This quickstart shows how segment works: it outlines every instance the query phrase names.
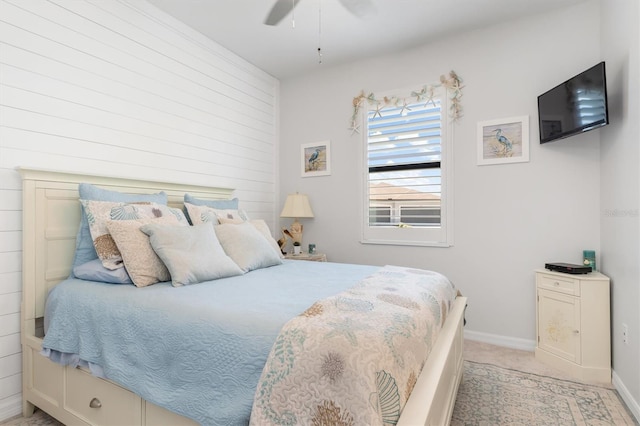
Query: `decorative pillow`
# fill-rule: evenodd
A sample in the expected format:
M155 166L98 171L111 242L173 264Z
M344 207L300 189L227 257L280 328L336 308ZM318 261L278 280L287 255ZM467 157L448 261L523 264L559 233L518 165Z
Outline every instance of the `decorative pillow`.
M128 194L104 189L88 183L81 183L78 187L80 199L89 200L120 202L154 202L160 204L167 204L167 195L164 191L154 194ZM81 219L76 240L76 247L73 264L74 267L85 263L91 260L98 258L91 236L88 221L82 206Z
M149 204L135 203L133 204L126 204L112 207L110 214L111 220L123 220L146 219L150 219L162 217L168 217L173 216L180 225L188 226L189 224L185 216L181 210L154 203Z
M185 203L185 206L188 212L189 217L193 225L210 222L213 224L224 223L241 223L249 220L248 216L243 210L229 209L216 209L206 206L197 206L189 203Z
M226 255L216 236L212 224L202 224L189 227L181 227L153 224L143 225L140 230L149 236L149 240L153 249L168 269L171 276L173 286L177 287L232 276L241 275L243 272L239 267L230 257Z
M86 200L81 200L89 226L95 250L104 267L111 270L123 267L121 254L108 231L106 224L108 220L150 219L164 217L186 226L188 223L182 212L177 209L172 209L164 205L146 202L146 204L129 204L114 202Z
M155 253L150 243L148 236L140 230L141 226L151 223L160 223L176 225L175 218L166 217L155 219L148 219L126 220L122 221L112 220L106 222L106 225L122 256L125 267L134 284L138 287L143 287L160 282L169 281L171 277L169 272L162 261Z
M265 237L270 245L274 250L280 258L285 258L281 251L279 246L275 239L273 238L270 230L268 226L265 221L261 219L248 221Z
M254 226L247 222L237 224L224 224L216 225L214 228L219 241L227 255L245 272L257 269L271 266L281 264L282 260L259 231Z
M199 199L194 197L187 193L184 193L184 203L187 203L198 206L207 206L216 209L232 209L237 210L239 206L239 202L238 198L218 200L211 200ZM190 223L193 224L193 220L189 216L187 209L185 205L184 210L185 214Z
M196 198L186 192L184 195L184 202L189 203L193 205L203 206L207 206L216 209L238 209L239 203L238 198L229 199L209 200Z
M133 284L125 268L119 268L115 270L111 270L104 268L100 259L95 259L73 268L73 273L76 278L91 281L95 281L114 284Z

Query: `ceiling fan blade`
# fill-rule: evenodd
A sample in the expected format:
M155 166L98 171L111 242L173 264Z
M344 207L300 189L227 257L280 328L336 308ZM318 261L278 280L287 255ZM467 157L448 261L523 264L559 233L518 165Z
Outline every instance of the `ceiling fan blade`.
M372 0L340 0L341 4L351 13L356 16L360 18L364 17L375 12L375 7Z
M269 25L276 25L288 14L289 14L299 1L300 0L277 0L266 19L265 18L264 24Z

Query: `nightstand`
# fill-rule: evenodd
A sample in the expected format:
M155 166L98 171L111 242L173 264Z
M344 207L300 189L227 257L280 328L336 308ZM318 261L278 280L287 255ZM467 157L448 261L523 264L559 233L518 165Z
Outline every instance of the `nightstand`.
M537 299L536 303L537 333L537 345L535 351L535 358L571 374L579 380L600 383L611 383L610 334L610 298L609 278L598 272L574 275L543 270L536 270L536 283Z
M312 261L321 262L327 262L326 254L322 253L317 253L311 254L304 252L298 255L290 253L285 255L285 259L300 260Z

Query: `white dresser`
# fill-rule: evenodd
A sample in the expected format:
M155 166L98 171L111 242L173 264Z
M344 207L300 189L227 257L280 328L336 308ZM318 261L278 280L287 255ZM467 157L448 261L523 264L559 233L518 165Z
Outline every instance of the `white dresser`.
M610 304L610 281L608 277L598 272L574 275L536 269L536 320L537 342L535 353L537 359L572 375L581 381L600 383L611 383Z

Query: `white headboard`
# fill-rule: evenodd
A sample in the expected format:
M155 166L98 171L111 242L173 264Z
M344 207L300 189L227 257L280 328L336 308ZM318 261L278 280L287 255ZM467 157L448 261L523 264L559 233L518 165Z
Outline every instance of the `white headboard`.
M23 333L34 334L36 318L43 317L46 297L52 287L69 276L74 256L76 235L79 227L81 213L78 190L78 183L90 183L106 189L133 194L166 191L170 206L181 208L183 204L184 194L188 193L199 199L226 199L231 197L233 189L189 185L167 182L150 181L104 176L96 176L38 169L19 168L23 181L23 212L22 313Z

